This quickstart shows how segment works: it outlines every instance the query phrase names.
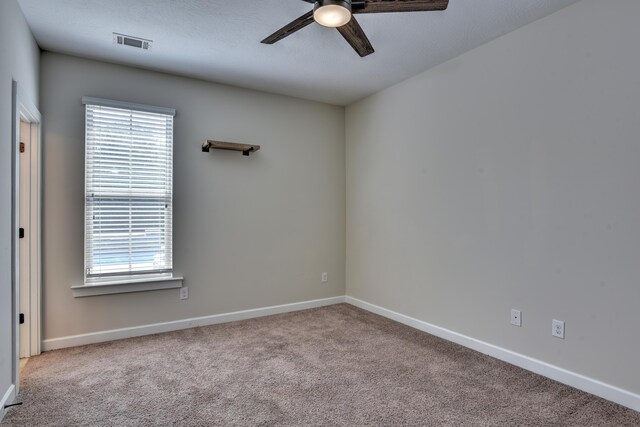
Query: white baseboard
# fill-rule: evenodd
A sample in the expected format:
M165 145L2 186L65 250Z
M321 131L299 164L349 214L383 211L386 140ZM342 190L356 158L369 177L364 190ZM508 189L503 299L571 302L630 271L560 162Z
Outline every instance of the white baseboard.
M10 387L9 387L0 401L0 423L2 420L6 412L5 405L9 404L13 402L15 398L15 385L13 384L12 383Z
M458 344L554 380L619 404L640 412L640 395L530 357L458 333L384 308L349 296L335 297L241 311L161 323L44 340L42 344L45 351L135 337L184 329L223 323L326 306L345 302L371 312ZM5 394L2 402L12 401L13 386Z
M233 312L180 320L97 332L44 340L42 344L43 351L47 351L64 348L110 341L147 335L230 322L271 315L284 313L331 305L345 302L345 296L334 297L254 309Z
M461 334L369 303L346 295L345 301L350 304L363 309L390 319L482 353L575 388L619 404L640 412L640 395L636 394L568 370L547 363Z

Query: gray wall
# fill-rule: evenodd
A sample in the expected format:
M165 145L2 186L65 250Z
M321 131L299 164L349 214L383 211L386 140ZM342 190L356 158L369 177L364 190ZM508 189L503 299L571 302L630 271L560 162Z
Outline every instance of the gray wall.
M41 57L42 112L45 124L43 132L44 197L43 232L44 339L134 326L341 295L345 294L345 177L344 108L332 106L46 52ZM84 109L80 99L84 95L176 108L174 154L174 272L185 276L184 285L190 288L190 300L180 301L178 289L74 299L70 286L83 284ZM201 152L201 145L207 138L262 145L261 150L248 158L236 152ZM329 284L320 283L321 272L329 272Z
M640 57L638 53L640 2L633 0L610 2L584 0L347 108L347 294L404 314L550 363L636 393L640 392L640 329L640 137ZM551 337L551 319L566 320L566 340ZM509 325L510 308L523 310L523 328Z
M39 49L32 36L16 0L1 0L0 5L0 399L11 385L12 366L11 301L11 216L12 209L11 196L11 171L12 119L12 80L17 81L31 101L37 105L38 93Z

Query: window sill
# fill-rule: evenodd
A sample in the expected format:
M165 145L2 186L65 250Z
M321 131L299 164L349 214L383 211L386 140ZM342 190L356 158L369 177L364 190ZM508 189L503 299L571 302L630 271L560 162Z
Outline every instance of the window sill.
M83 285L77 286L72 286L73 294L74 297L83 297L114 294L138 292L167 289L182 288L183 277L167 277L159 276L157 277L134 278L94 281L96 282L88 282Z

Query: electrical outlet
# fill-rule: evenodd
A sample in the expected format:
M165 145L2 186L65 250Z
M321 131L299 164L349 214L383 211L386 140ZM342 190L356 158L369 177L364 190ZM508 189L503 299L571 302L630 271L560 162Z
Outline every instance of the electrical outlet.
M511 324L515 326L521 327L522 325L521 311L520 310L512 309L511 312Z
M328 274L327 272L323 272L321 276L321 282L323 283L327 283L328 281Z
M565 325L564 321L557 320L553 319L555 320L552 320L552 336L562 339L566 338L565 337L565 333L564 329Z
M181 300L185 300L189 298L189 291L188 287L181 287L180 290L180 298Z

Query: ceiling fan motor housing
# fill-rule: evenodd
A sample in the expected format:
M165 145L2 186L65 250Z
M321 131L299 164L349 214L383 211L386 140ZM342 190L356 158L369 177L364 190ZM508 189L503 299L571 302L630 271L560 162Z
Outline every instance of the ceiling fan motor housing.
M348 9L349 10L351 10L351 1L349 0L319 0L315 1L315 10L319 7L330 5L336 5L341 6Z

